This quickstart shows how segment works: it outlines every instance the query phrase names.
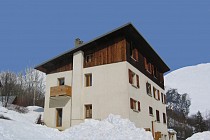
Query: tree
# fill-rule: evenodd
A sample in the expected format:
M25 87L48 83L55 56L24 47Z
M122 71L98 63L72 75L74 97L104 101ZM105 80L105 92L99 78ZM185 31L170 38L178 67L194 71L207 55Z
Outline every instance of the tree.
M200 111L199 110L195 116L194 114L195 124L194 125L195 129L195 133L206 131L208 130L208 128L205 122L205 121L202 116Z

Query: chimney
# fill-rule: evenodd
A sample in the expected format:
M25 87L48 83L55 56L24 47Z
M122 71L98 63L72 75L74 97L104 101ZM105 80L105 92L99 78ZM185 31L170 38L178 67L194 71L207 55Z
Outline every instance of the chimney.
M78 47L83 44L83 40L82 42L78 37L76 40L75 38L75 47Z

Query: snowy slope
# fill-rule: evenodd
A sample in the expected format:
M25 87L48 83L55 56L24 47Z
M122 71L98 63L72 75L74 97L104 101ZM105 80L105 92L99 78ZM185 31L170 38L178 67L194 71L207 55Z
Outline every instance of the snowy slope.
M34 123L41 112L41 108L37 107L28 107L29 111L28 113L24 114L9 110L5 108L0 106L0 115L12 119L10 120L0 119L0 140L23 140L27 139L34 140L41 140L39 139L48 140L65 140L69 139L74 140L137 140L135 139L142 140L153 140L151 132L147 132L143 129L135 127L134 123L131 122L127 119L123 119L119 116L115 115L111 115L106 119L101 121L95 120L87 120L83 123L79 125L70 128L62 132L61 132L56 129L45 127L47 126L38 125Z
M210 131L206 131L208 132L204 132L195 134L191 137L186 140L210 140Z
M206 110L210 110L210 100L209 102L210 96L210 63L206 63L208 64L201 64L194 66L185 67L174 71L170 73L165 76L165 80L166 90L170 88L174 88L178 89L178 92L184 94L182 93L187 93L190 95L192 106L191 104L190 110L190 114L196 113L199 109L201 112L205 112Z

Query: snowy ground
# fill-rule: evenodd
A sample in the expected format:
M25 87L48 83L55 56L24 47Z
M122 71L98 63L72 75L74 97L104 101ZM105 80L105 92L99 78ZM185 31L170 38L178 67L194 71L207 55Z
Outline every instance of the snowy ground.
M210 140L210 131L206 131L208 132L199 133L195 134L191 137L186 140Z
M24 140L28 139L33 140L42 140L40 139L48 140L46 139L53 140L64 140L69 139L74 140L101 140L99 139L108 140L137 140L135 139L142 140L153 140L151 132L146 132L144 129L136 128L134 124L128 120L119 117L121 116L111 115L106 119L102 121L92 120L87 120L83 123L74 127L68 129L62 132L58 131L57 129L49 128L45 126L35 124L38 117L42 112L43 109L39 107L27 107L29 111L28 113L24 114L19 113L5 108L0 106L0 116L4 116L4 118L12 119L10 120L4 119L0 119L0 140Z

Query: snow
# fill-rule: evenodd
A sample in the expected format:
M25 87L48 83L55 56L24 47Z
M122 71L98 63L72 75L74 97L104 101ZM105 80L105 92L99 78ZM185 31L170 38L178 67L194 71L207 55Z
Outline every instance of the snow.
M134 124L127 119L123 119L119 116L110 114L107 119L101 121L95 120L85 120L85 122L61 132L56 129L45 126L35 124L36 120L39 115L43 113L43 108L38 107L34 106L28 107L28 113L22 114L5 108L0 106L0 114L11 119L12 120L0 119L0 139L7 140L16 140L29 139L33 140L42 139L57 140L55 139L63 140L67 139L86 140L101 140L99 139L108 140L133 140L137 139L142 140L153 140L151 132L147 132L141 128L136 128Z
M210 109L209 95L210 87L209 85L210 81L210 63L206 63L208 64L201 64L194 66L185 67L174 71L168 74L164 77L165 79L166 90L172 88L178 89L178 92L182 94L184 93L188 93L189 94L191 99L190 114L194 114L197 113L198 110L202 112L203 113Z
M186 140L210 140L210 131L206 131L208 132L197 133L195 134L191 137Z

